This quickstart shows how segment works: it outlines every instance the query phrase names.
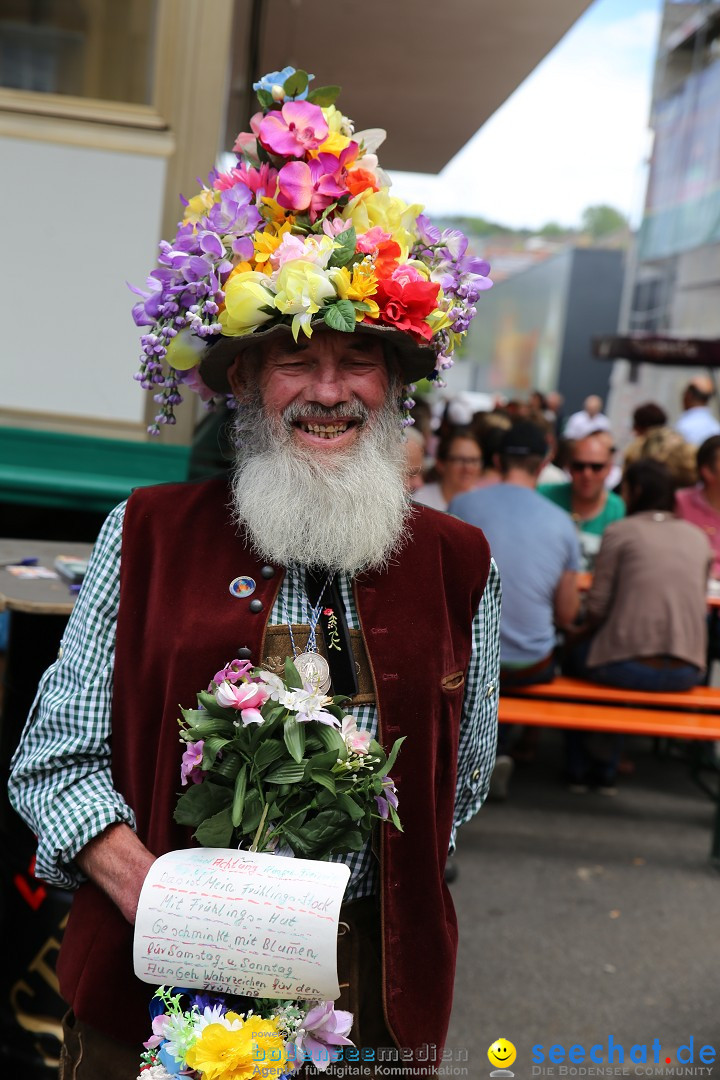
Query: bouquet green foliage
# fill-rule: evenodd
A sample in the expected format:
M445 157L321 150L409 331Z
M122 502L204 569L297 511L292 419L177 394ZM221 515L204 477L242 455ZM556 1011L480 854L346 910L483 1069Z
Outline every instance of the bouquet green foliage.
M390 774L403 739L397 740L388 754L342 710L343 696L326 697L311 684L303 682L291 658L285 661L284 677L253 667L246 661L233 661L216 674L207 691L198 694L198 709L182 709L181 738L187 745L181 769L182 783L192 785L180 796L175 813L176 822L194 828L194 836L202 846L221 847L237 846L263 852L289 848L297 857L319 859L363 849L377 820L388 821L401 830L396 789Z

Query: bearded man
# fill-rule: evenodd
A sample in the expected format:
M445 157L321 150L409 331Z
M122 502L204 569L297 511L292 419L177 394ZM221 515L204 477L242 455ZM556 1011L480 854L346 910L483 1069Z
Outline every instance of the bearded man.
M173 273L196 240L204 253L217 250L203 225L236 230L231 248L237 255L248 227L254 228L255 266L273 242L294 258L234 275L218 269L211 316L227 306L191 377L179 350L169 350L161 416L167 420L179 382L230 394L238 404L235 425L238 449L232 474L193 484L140 489L112 513L103 528L57 660L45 675L14 766L10 797L38 834L37 874L57 886L78 887L58 964L61 989L72 1009L65 1022L62 1078L134 1077L138 1046L147 1032L148 988L131 975L132 926L144 877L158 855L188 845L187 832L172 821L178 783L177 703L190 701L220 663L235 656L269 668L307 646L314 616L328 604L336 616L341 647L328 655L332 692L348 694L355 723L388 747L401 735L408 736L393 770L405 831L384 830L375 843L342 858L351 869L337 948L342 1007L354 1012L353 1042L366 1049L401 1048L405 1076L427 1075L428 1060L439 1060L450 1014L457 937L455 914L442 873L458 827L477 811L487 791L496 743L499 582L481 531L409 501L402 430L403 386L435 368L434 325L446 358L453 317L460 327L461 309L427 308L420 331L398 326L398 305L415 303L408 325L419 326L417 303L437 305L441 286L409 261L376 232L364 245L350 225L324 240L316 212L295 208L259 231L253 217L196 221L175 239ZM171 299L147 301L138 321L157 321L147 357L157 357L158 331L184 317L200 334L197 288L177 289L168 276ZM329 264L333 256L355 268L359 257L380 298L383 279L393 305L345 298L347 279ZM325 314L303 294L305 306L290 324L288 266L319 296L317 276L339 290L325 296ZM260 279L278 317L257 309L255 325L233 334L240 300L244 313ZM324 110L308 105L302 120L321 139ZM455 243L455 267L468 293L477 266L460 262ZM260 202L259 170L245 169L242 182ZM333 328L342 307L357 302L349 328ZM159 362L151 359L142 378L157 391ZM281 122L276 91L266 113ZM346 163L335 177L351 183ZM355 1075L369 1075L366 1055ZM304 89L293 72L295 95ZM348 191L337 205L350 206Z

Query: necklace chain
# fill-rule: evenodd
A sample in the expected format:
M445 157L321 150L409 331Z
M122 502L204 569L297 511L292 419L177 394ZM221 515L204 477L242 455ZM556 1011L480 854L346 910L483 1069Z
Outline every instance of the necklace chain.
M305 652L317 652L316 637L317 626L321 612L324 593L335 577L335 573L329 573L322 587L316 604L310 608L308 621L310 628L308 639L305 648ZM294 658L300 654L296 645L286 603L285 591L283 589L282 598L283 616L288 627ZM307 609L309 602L306 592L303 586L299 568L297 570L300 582L303 610L303 616ZM290 567L291 573L295 573L296 567Z

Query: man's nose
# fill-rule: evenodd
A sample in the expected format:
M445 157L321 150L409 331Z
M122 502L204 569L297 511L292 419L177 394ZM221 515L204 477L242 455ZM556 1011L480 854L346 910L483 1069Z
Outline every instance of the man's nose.
M305 396L307 401L313 401L326 406L331 407L349 400L349 392L346 379L342 369L332 366L317 368L306 390Z

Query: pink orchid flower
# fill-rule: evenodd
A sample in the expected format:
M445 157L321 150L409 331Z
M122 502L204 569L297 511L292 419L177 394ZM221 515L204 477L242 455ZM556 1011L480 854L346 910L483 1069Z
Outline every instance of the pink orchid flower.
M259 164L257 145L257 137L263 116L262 112L258 111L250 120L251 132L242 132L238 134L233 149L236 154L246 156L254 162Z
M190 781L194 783L201 783L203 779L202 766L202 761L204 745L204 740L198 740L187 744L187 747L182 756L181 763L181 781L182 785L187 785Z
M213 681L218 685L225 681L235 684L247 676L252 669L253 665L250 661L246 660L235 659L229 663L222 669L215 674Z
M347 193L347 189L340 175L341 170L337 168L338 159L333 155L321 154L309 163L297 161L286 164L278 174L278 202L281 206L298 211L309 210L311 221L315 221L325 208Z
M258 133L259 140L267 150L283 157L302 158L308 152L317 148L328 137L328 127L321 109L317 106L305 101L292 101L286 103L280 111L272 111L263 118L259 126Z
M215 692L216 701L222 706L236 709L240 712L243 724L246 726L251 723L263 724L264 720L259 709L267 700L269 696L268 687L261 683L249 682L238 685L234 685L226 680L220 684Z

